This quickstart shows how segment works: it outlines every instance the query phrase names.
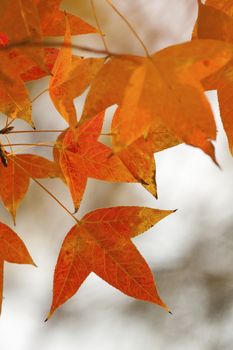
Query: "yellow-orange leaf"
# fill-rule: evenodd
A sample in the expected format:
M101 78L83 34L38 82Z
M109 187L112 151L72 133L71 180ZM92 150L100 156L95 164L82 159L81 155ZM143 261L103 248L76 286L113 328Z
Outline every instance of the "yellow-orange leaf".
M167 307L161 299L158 294L153 276L146 262L130 239L142 233L150 228L173 211L155 209L139 207L117 207L113 208L98 209L84 216L80 223L74 226L67 235L62 245L54 273L53 300L48 318L53 314L56 309L75 294L83 282L92 271L110 284L124 293L135 298L155 303L167 309Z
M28 189L29 185L30 177L35 178L39 178L56 177L60 175L60 172L55 162L52 162L42 157L36 155L26 154L21 154L17 155L8 155L7 160L7 167L0 163L0 196L5 206L11 214L14 222L15 222L17 209L24 197Z
M212 111L204 94L204 90L201 84L201 80L224 66L233 56L232 46L223 42L210 40L198 40L169 47L155 54L150 58L135 58L130 57L116 58L105 65L97 75L92 85L85 104L82 120L90 118L95 113L117 102L121 107L119 117L119 127L115 138L119 150L124 148L143 135L147 136L150 126L154 123L162 123L181 141L200 148L214 159L214 148L210 140L215 140L216 134L216 128ZM116 69L121 61L125 61L123 68L123 75ZM111 71L111 80L107 79ZM96 90L99 85L99 91Z
M207 99L205 98L204 91L200 83L202 79L221 67L229 61L232 56L232 47L220 42L208 41L202 40L173 46L159 52L153 56L151 62L147 59L144 64L147 76L138 99L134 99L135 103L134 107L135 117L130 112L130 123L126 123L128 120L128 111L131 103L131 112L132 110L132 104L129 97L122 102L122 112L119 118L121 123L121 130L118 134L118 144L126 145L133 141L133 134L127 139L127 131L129 131L134 118L136 119L135 128L140 122L140 111L144 112L142 125L144 123L144 133L148 134L148 119L151 118L151 124L162 122L171 132L177 138L186 143L200 148L214 159L214 150L210 140L214 140L216 136L216 128L213 115ZM138 79L135 75L131 77Z
M206 5L199 4L199 11L195 29L196 35L200 38L217 39L233 43L233 6L232 1L215 1L211 0L206 2ZM233 154L233 120L232 116L233 104L233 59L229 63L218 72L203 80L203 85L207 90L217 89L221 117L228 139L229 147L232 154Z
M65 45L60 51L52 71L52 75L49 88L50 96L56 108L71 127L75 127L77 124L77 119L76 112L73 101L75 97L79 96L84 92L104 63L104 60L100 58L91 58L83 59L77 56L72 56L71 43L71 38L70 27L67 18L67 27L64 41Z
M102 68L98 73L93 81L91 85L90 90L86 99L84 108L81 119L81 123L93 117L100 112L104 111L108 107L115 104L121 104L126 89L130 78L132 74L142 61L142 57L132 56L127 55L123 56L112 57Z
M154 152L155 153L176 145L181 142L173 135L169 131L165 126L160 123L154 123L149 130L148 134L146 138L142 137L139 138L129 145L124 149L120 150L117 154L127 168L137 181L141 183L151 194L157 198L157 192L155 175L156 171L154 156ZM111 129L113 145L113 148L116 153L118 148L116 136L119 128L119 115L120 109L118 108L115 113L113 119ZM140 119L140 114L138 111Z
M229 47L224 48L221 42L196 41L189 43L183 44L168 48L161 51L153 56L154 70L154 84L152 101L154 102L152 111L153 115L152 124L160 119L165 126L169 129L171 133L181 141L196 147L200 148L215 160L214 148L210 140L215 140L216 136L216 127L213 114L200 82L204 77L212 73L212 71L221 68L230 58L232 53ZM156 80L157 78L160 82L160 87ZM153 69L151 73L153 77Z
M115 148L117 145L119 150L123 149L141 136L147 136L152 120L152 114L154 99L152 90L155 80L159 87L159 78L155 76L154 68L151 59L145 59L143 64L134 71L129 81L128 85L121 103L118 119L118 127L115 131Z
M12 263L23 264L30 264L35 265L26 247L23 242L15 232L6 225L0 221L0 311L1 313L2 302L3 280L3 275L4 261Z
M135 182L137 181L127 169L118 156L112 154L111 148L97 141L101 131L103 122L104 114L101 113L91 120L74 129L68 129L65 133L55 145L55 161L59 162L62 171L70 190L76 211L78 209L84 193L88 177L111 182Z

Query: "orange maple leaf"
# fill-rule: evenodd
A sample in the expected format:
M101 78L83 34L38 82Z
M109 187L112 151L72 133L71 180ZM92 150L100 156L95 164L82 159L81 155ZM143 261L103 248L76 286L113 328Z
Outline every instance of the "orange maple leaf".
M123 99L129 80L135 69L139 67L143 59L142 57L128 55L122 56L111 57L104 65L100 70L94 79L91 85L90 90L87 96L84 107L80 123L82 123L95 116L100 112L104 111L108 107L112 105L116 104L120 105Z
M151 124L161 122L178 138L183 142L200 148L214 159L214 148L210 140L214 140L216 136L216 127L212 111L204 94L204 90L201 84L201 80L224 66L232 57L232 45L221 42L209 40L199 40L169 47L155 54L150 58L132 58L126 57L123 70L128 73L118 76L118 72L107 68L113 67L113 60L101 69L92 83L84 108L82 121L92 117L94 111L98 112L112 104L116 103L121 106L119 120L119 128L117 135L119 150L127 146L141 136L147 136ZM121 57L114 60L124 62ZM107 74L111 71L111 77Z
M117 155L113 155L111 148L97 141L101 131L103 122L104 114L101 113L91 120L74 129L68 129L56 142L54 150L54 158L60 166L65 179L69 187L76 211L78 210L84 193L88 177L111 182L135 182L137 181L130 173Z
M2 303L3 281L3 275L4 261L12 263L23 264L30 264L36 266L31 257L26 247L23 242L15 232L6 225L0 221L0 312L1 314Z
M209 39L222 40L228 42L233 42L233 36L232 32L233 28L233 10L232 1L227 1L221 2L223 1L206 1L205 6L199 1L198 16L197 21L194 30L194 37L204 39Z
M12 216L14 223L15 223L17 209L24 197L29 187L30 177L36 178L59 177L60 171L55 162L50 161L45 158L35 155L29 154L25 154L11 155L6 153L7 159L7 166L1 163L0 164L0 196L5 206L8 210Z
M66 17L66 31L64 41L65 46L61 49L52 70L52 76L50 81L49 90L50 96L55 106L69 125L73 127L77 126L77 119L76 112L73 101L75 97L79 96L84 92L104 63L104 59L100 58L91 58L83 59L77 56L72 56L71 37L70 27L68 19Z
M151 194L157 198L157 190L155 174L156 172L154 154L155 153L163 150L177 145L181 143L165 126L160 123L154 123L149 130L147 137L145 139L143 136L139 138L125 148L119 151L117 154L127 168L137 181L141 183ZM113 150L117 152L118 147L117 140L116 136L119 129L119 118L120 108L118 108L115 113L113 117L111 128L112 140L113 146Z
M18 74L20 71L20 76L24 82L35 80L42 78L52 73L51 72L58 55L59 51L58 49L54 48L45 48L44 51L44 62L46 69L46 71L41 69L41 68L32 61L29 57L22 54L18 51L17 50L13 50L8 54L8 58L12 60L12 64L17 68Z
M92 33L96 33L96 29L94 27L87 23L77 16L67 13L66 15L63 11L59 10L61 0L34 0L38 8L39 13L41 22L41 26L44 36L63 36L65 32L66 26L65 21L66 23L65 17L67 16L70 23L71 29L71 34L76 35Z
M230 16L233 16L233 5L232 0L206 0L205 3L205 5L207 5L219 10ZM200 1L199 4L201 5Z
M155 284L153 276L146 262L130 239L142 233L150 228L173 211L155 209L139 207L115 207L111 208L98 209L84 216L82 220L70 230L63 242L57 262L54 274L53 295L53 300L48 318L52 315L57 308L74 295L87 277L92 271L107 282L124 293L135 298L151 302L159 305L170 311L159 296Z
M17 64L15 65L6 52L0 52L0 111L9 117L14 119L19 118L24 120L32 126L33 124L31 113L31 104L28 91L20 75L19 65Z
M42 43L43 38L40 24L40 20L38 11L36 6L33 0L1 0L0 13L1 22L0 23L0 31L4 33L8 36L10 44L18 44L24 42L33 42L38 44ZM18 48L19 51L29 56L32 60L38 64L41 69L45 69L44 62L44 52L42 47L32 47L25 45Z
M199 3L199 10L197 22L195 28L195 37L221 40L233 43L233 6L232 1L212 1L206 1L206 5ZM228 137L229 147L233 156L233 120L232 116L233 102L233 59L229 63L218 72L203 80L204 89L210 90L217 89L220 112L224 128Z

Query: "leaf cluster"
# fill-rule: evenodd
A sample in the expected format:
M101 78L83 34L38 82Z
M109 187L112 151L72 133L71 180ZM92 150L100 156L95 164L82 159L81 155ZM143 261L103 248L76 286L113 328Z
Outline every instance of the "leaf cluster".
M154 303L170 310L159 296L152 273L146 262L130 239L147 230L174 211L139 207L118 207L98 209L86 215L80 220L37 180L43 178L60 178L70 193L76 213L80 207L88 178L111 182L139 183L157 199L158 195L155 176L156 170L154 154L183 143L199 148L217 164L213 142L216 138L216 126L210 105L204 91L217 89L222 121L228 138L230 151L233 155L233 44L233 0L207 0L205 5L198 1L199 11L192 39L188 42L165 48L151 55L137 33L111 2L106 0L127 23L145 50L145 56L136 56L128 53L120 54L110 52L95 13L94 1L90 1L96 18L97 29L78 17L60 10L60 0L2 0L0 10L0 111L6 118L5 127L0 130L1 141L0 146L0 198L16 223L17 209L27 192L30 180L34 181L59 203L70 216L75 224L65 237L58 258L54 273L53 299L48 317L60 306L75 294L90 272L94 272L110 284L129 296ZM37 129L27 82L37 80L49 75L48 92L54 107L67 124L67 129L58 131L58 136L53 145L53 161L34 154L16 153L10 139L11 134L24 131L14 129L14 121L21 118L32 127L32 132L44 132ZM3 268L4 261L15 263L34 264L23 242L10 227L0 222L0 306L2 298ZM82 57L73 53L72 36L88 34L101 35L104 46L101 56L90 57L91 48L87 56ZM100 141L106 109L115 104L116 108L108 134L112 146L107 146ZM80 119L73 100L84 93L89 88ZM60 47L57 43L46 38L62 36L64 41ZM37 146L52 146L45 143ZM43 130L53 132L57 130Z

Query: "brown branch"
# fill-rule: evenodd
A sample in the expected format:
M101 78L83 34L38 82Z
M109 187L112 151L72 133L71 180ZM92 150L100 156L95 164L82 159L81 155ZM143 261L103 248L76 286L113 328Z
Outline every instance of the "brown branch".
M50 47L48 48L54 47L58 47L58 48L62 47L66 47L84 51L92 53L101 54L108 56L106 57L113 56L118 56L123 54L119 53L109 52L105 50L97 49L86 46L74 44L70 45L63 42L57 42L53 41L47 42L35 42L27 40L22 41L8 44L8 46L4 47L0 47L0 51L7 51L14 48L27 47Z
M51 145L43 143L15 143L11 144L13 143L9 143L7 144L2 144L3 147L20 146L28 146L32 147L30 146L45 147L54 147L54 145Z
M47 133L60 133L64 131L64 129L62 130L52 130L54 129L48 130L24 130L14 131L8 130L10 131L5 131L5 129L1 130L0 129L0 134L5 134L3 133L10 134L31 133L44 133L42 132Z

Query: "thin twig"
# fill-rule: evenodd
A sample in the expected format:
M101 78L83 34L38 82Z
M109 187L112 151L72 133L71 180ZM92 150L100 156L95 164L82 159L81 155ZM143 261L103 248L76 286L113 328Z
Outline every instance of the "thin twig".
M29 133L44 133L42 132L47 133L60 133L64 131L65 130L21 130L17 131L9 131L8 134Z
M35 147L33 146L44 147L54 147L54 144L52 145L47 144L43 143L11 143L7 144L2 144L3 148L4 147L10 146L8 147L15 146L30 146L31 148L31 146ZM7 136L5 135L4 135L5 137Z
M62 129L64 130L28 130L10 131L6 133L8 134L12 134L29 133L61 133L65 131L67 129ZM87 135L96 135L98 134L100 136L112 136L115 134L111 133L100 133L100 134L97 132L85 132L85 131L81 133ZM1 135L1 131L0 129L0 133Z
M92 53L107 55L108 58L110 54L112 56L117 56L122 55L122 53L118 53L108 52L105 50L98 49L92 48L86 46L74 44L70 45L63 42L54 42L56 41L45 42L39 43L41 42L35 42L27 40L22 40L24 41L14 42L10 43L8 46L4 47L0 47L0 51L8 51L14 48L27 47L49 47L47 48L55 47L62 48L60 47L65 47L80 50Z
M150 55L148 50L146 46L141 38L134 28L128 20L113 4L111 0L106 0L106 1L111 7L121 18L127 25L130 29L134 35L138 40L143 48L145 52L147 57L150 57Z

